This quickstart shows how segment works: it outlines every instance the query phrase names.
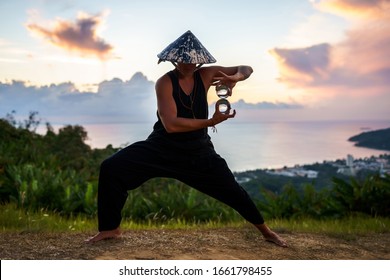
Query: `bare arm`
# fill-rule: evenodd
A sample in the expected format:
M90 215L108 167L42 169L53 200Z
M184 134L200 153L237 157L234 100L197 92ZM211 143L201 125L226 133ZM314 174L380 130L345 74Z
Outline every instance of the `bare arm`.
M217 66L205 67L200 69L203 80L207 91L210 86L218 84L224 84L228 86L232 89L236 84L237 82L245 80L253 73L253 69L249 66L241 65L242 66L228 67Z
M157 102L158 112L162 122L165 128L168 133L193 131L215 125L211 119L192 119L177 117L177 110L175 102L172 93L173 90L171 82L168 76L165 75L156 82L156 88Z

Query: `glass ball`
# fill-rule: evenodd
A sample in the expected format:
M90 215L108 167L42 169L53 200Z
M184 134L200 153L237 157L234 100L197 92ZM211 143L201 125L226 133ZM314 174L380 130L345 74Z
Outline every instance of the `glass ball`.
M216 93L218 96L218 97L222 98L226 98L230 96L230 88L227 86L223 84L219 85L217 85L216 88Z
M219 112L225 114L229 114L231 109L231 106L228 100L224 99L219 99L216 104L216 107Z

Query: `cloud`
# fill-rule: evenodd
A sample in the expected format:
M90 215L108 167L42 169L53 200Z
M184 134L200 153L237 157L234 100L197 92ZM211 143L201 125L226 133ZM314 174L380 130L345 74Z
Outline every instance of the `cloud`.
M84 13L80 13L75 22L57 19L51 29L36 23L31 23L27 24L27 28L31 33L43 38L56 46L70 51L79 53L83 56L95 56L103 60L108 59L113 57L112 53L113 47L98 36L98 30L102 25L104 21L104 14L94 15L89 15Z
M373 18L382 17L388 15L390 7L390 2L387 0L327 0L323 0L314 5L321 10L337 14L344 16L360 18Z
M290 84L294 86L302 84L309 85L316 81L326 79L327 74L330 63L330 56L331 46L325 43L304 48L290 49L283 48L276 48L270 51L270 52L277 60L279 64L281 77L278 79L282 82Z
M87 91L82 93L72 82L37 87L21 81L13 81L9 83L0 83L0 117L4 117L8 113L15 111L17 116L24 118L32 111L38 111L41 118L51 123L76 123L80 124L93 123L143 122L152 123L156 121L157 106L154 87L155 83L138 71L127 81L116 78L98 83L96 92ZM259 119L258 115L264 113L268 118L273 111L278 119L283 111L298 111L305 108L292 100L288 103L278 102L274 103L262 102L254 104L240 100L231 106L238 111L240 121L255 121ZM214 104L210 104L210 115L214 113Z
M5 115L15 110L18 115L25 116L31 111L38 111L40 115L45 118L50 122L85 123L132 122L149 122L155 120L156 104L154 89L154 82L148 80L143 74L138 72L129 81L123 81L119 79L115 79L108 81L104 81L99 84L97 92L80 92L73 83L52 84L52 85L39 87L27 85L25 82L17 81L10 83L0 83L0 112Z
M390 20L390 1L375 0L371 1L355 0L332 0L328 1L319 1L315 6L320 10L337 14L342 16L350 21L350 28L345 31L344 38L338 42L328 43L324 42L300 48L275 48L269 51L277 61L279 70L279 76L278 80L290 88L305 92L307 102L312 102L311 106L317 106L329 111L334 110L333 115L340 118L344 117L388 119L390 116L387 108L390 103Z
M383 91L389 92L390 80L387 76L390 70L390 15L389 11L390 1L367 1L335 0L333 1L321 1L318 7L327 7L327 11L348 12L352 9L355 14L362 13L362 17L355 23L351 29L345 32L345 39L337 43L332 44L324 43L297 49L275 48L269 52L278 60L280 72L280 81L292 87L303 87L328 89L336 87L346 89L350 88L356 90L362 87L368 93ZM367 18L367 14L372 15Z

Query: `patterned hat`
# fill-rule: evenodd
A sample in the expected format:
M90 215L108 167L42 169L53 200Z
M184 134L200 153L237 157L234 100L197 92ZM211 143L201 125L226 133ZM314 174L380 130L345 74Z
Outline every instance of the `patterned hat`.
M162 61L168 61L180 63L197 64L203 64L212 63L216 62L215 58L212 56L191 31L187 31L177 39L169 45L160 53L156 56L159 58L158 64Z

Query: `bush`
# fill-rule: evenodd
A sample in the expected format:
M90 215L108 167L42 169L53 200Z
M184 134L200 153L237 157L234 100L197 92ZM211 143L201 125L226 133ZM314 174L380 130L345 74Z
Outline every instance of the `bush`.
M390 176L388 175L382 177L378 174L375 174L360 181L355 178L351 178L350 182L345 181L338 179L334 179L334 186L332 194L332 197L340 211L347 214L356 212L368 214L372 216L384 216L382 217L390 216Z
M319 219L324 218L337 218L352 215L357 213L386 217L390 216L390 176L381 177L379 174L374 174L359 182L356 178L351 178L349 182L339 178L333 178L334 183L333 188L320 191L315 191L314 186L310 185L305 185L303 193L299 193L297 189L291 185L286 185L280 194L276 194L266 189L262 189L264 200L259 203L259 208L271 218L299 218L306 217Z

